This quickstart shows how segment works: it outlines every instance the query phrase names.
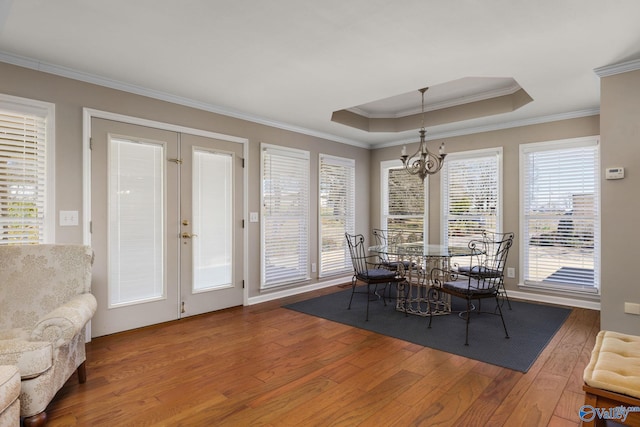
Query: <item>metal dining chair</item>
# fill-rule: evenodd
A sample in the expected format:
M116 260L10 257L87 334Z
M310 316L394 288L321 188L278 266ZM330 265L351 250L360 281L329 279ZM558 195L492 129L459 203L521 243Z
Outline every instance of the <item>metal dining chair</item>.
M481 313L495 314L500 316L505 333L505 338L509 338L509 336L499 300L500 289L502 285L504 268L509 250L513 243L513 233L507 233L501 240L492 242L492 251L488 253L485 239L479 240L473 240L469 242L469 248L473 250L473 255L469 257L470 261L468 270L446 271L439 269L432 269L431 278L434 292L443 293L464 299L466 303L466 309L461 313L466 321L465 345L469 345L469 324L472 312ZM492 312L484 312L474 306L472 302L490 298L495 300L496 310ZM433 310L429 316L428 328L432 328Z
M467 265L458 267L458 272L465 275L472 273L476 275L481 275L485 277L494 277L498 282L499 295L502 301L506 301L510 311L512 308L504 283L504 268L500 271L493 269L490 265L498 255L497 252L501 250L501 242L507 239L513 240L515 236L513 232L500 233L487 231L482 231L482 243L479 247L481 250L480 260L478 265L471 267ZM475 270L471 271L472 268ZM506 263L506 255L505 260Z
M354 270L352 281L352 291L348 307L350 310L353 300L354 294L359 293L367 294L366 317L367 322L369 317L369 303L372 298L382 298L386 306L386 300L384 297L384 292L387 287L395 283L400 283L404 281L403 272L403 266L393 270L383 267L377 255L367 255L363 234L352 235L345 232L345 237L347 241ZM362 282L366 284L366 291L356 291L358 282ZM382 288L382 297L377 293L379 288Z

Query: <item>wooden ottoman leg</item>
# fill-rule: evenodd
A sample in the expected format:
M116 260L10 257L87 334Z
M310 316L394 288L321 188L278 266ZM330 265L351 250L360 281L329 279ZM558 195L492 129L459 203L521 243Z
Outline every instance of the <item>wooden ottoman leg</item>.
M640 426L640 411L636 408L640 408L640 399L602 389L591 387L585 384L583 388L585 392L585 406L580 416L584 426L607 426L607 416L610 421L616 422L628 426ZM621 412L621 408L626 409L636 409L628 411L625 415ZM621 416L625 417L623 422Z

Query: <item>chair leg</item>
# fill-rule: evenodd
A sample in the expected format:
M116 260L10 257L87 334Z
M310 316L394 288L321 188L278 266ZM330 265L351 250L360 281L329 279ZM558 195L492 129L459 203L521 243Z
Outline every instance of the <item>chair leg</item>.
M371 296L370 291L370 285L371 284L367 283L367 296L366 294L367 300L366 313L366 317L365 321L368 321L369 311L369 305Z
M498 294L496 294L496 302L499 312L505 332L505 338L509 339L510 338L506 327L506 324L503 317L502 310L501 310L498 298Z
M467 306L466 325L466 329L465 346L468 346L469 325L471 314L471 308L472 304L470 299L467 299Z
M80 384L84 384L86 381L86 361L84 361L78 366L77 370L78 378Z
M22 421L22 425L25 427L38 427L45 426L47 423L47 415L44 411L40 413L29 417L24 418Z
M355 292L355 288L357 283L357 280L354 276L352 279L352 292L349 303L348 308L350 310L353 298Z
M503 294L503 299L507 301L508 306L509 310L513 310L512 309L508 295L505 286L504 288L504 284L501 284L500 289L502 296Z

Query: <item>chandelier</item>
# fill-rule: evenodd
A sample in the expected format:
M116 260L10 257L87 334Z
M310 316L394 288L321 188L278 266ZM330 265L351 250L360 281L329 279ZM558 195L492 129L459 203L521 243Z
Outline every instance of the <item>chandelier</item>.
M421 129L419 130L420 140L420 144L418 149L410 158L406 152L406 146L403 146L401 153L401 159L406 170L411 174L416 174L423 180L428 175L436 174L442 168L446 155L444 151L444 142L439 146L439 154L437 155L428 150L425 137L426 133L424 122L424 94L428 88L423 88L419 90L422 96L422 118Z

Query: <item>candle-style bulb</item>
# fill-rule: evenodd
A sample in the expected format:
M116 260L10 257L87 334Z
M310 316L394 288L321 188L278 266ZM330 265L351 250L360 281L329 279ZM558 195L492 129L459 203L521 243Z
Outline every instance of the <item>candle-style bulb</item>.
M403 146L401 151L401 155L404 156L408 155L407 154L406 146Z

